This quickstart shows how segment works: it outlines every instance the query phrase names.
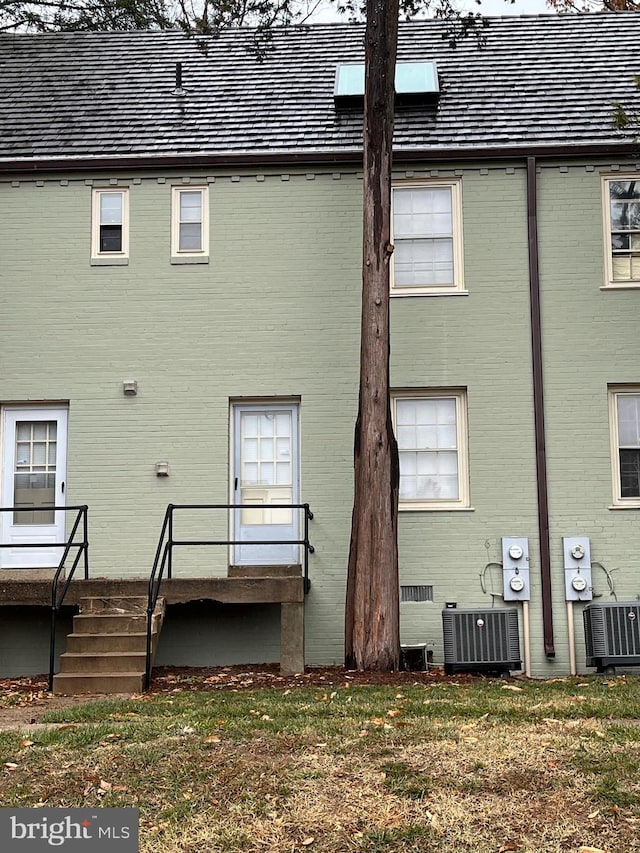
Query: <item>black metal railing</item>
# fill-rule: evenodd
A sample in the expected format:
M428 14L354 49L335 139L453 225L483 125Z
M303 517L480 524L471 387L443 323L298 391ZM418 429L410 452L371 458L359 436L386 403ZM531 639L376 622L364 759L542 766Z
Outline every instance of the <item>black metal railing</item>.
M237 545L252 546L298 545L303 547L303 586L305 594L310 591L309 566L309 555L315 551L309 540L309 523L314 517L309 504L273 504L262 508L297 510L303 510L303 535L302 539L256 540L213 539L203 540L192 540L174 539L174 513L179 510L245 510L258 507L246 504L195 504L181 505L169 504L166 509L148 587L145 689L149 689L151 673L152 645L152 628L153 616L159 595L161 583L166 569L166 577L170 579L173 575L173 548L185 546L233 546Z
M58 613L63 603L71 581L81 558L84 557L84 580L89 578L88 550L88 506L83 504L78 506L60 506L46 507L47 511L58 512L76 512L76 516L66 541L59 543L32 543L28 542L14 543L0 543L0 549L7 548L27 548L31 549L58 548L64 549L52 580L51 589L51 621L48 688L52 691L55 660L55 643L57 619ZM65 581L59 594L59 588L60 579L65 568L66 561L72 549L76 550L71 568L65 576ZM9 512L34 512L33 508L1 507L0 513ZM76 541L76 535L80 526L82 521L82 541Z

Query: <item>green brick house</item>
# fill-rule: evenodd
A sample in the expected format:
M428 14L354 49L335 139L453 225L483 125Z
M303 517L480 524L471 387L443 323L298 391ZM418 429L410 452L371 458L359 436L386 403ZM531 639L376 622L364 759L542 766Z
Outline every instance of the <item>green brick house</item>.
M250 30L191 40L172 33L0 35L0 417L0 672L4 675L43 672L48 664L50 585L77 513L50 507L87 507L89 581L82 554L58 621L58 651L63 651L79 598L145 595L168 504L216 507L175 510L171 534L176 541L221 543L173 548L171 581L162 581L168 606L155 663L201 665L281 661L288 667L342 661L344 598L352 497L352 441L357 402L362 207L360 70L363 30L347 24L276 31L271 49L257 58ZM640 599L640 152L633 131L613 127L614 102L636 108L640 15L603 15L492 18L481 47L471 37L450 48L442 21L401 24L393 190L394 266L391 286L393 415L401 454L400 554L402 643L426 648L436 665L445 663L442 611L454 603L458 613L514 610L522 669L538 677L588 671L582 609Z

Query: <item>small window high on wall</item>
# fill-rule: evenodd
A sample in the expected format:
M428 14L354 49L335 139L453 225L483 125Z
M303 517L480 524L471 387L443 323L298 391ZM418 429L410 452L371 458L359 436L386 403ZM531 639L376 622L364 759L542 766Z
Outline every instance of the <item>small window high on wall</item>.
M615 178L605 178L603 194L604 206L606 274L605 286L614 288L629 287L640 287L640 176L621 176Z
M92 241L91 256L94 261L106 263L117 263L126 262L129 254L129 198L127 189L94 189L92 199Z
M172 194L171 258L173 263L193 263L204 262L208 261L209 241L208 187L173 187Z

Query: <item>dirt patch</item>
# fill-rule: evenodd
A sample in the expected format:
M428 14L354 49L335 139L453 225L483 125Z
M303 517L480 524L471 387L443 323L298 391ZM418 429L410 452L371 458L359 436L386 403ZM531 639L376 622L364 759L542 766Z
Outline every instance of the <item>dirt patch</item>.
M382 673L349 671L340 666L308 667L303 674L282 675L277 664L269 665L242 665L222 667L159 667L154 669L150 694L162 694L177 690L196 691L276 689L289 689L311 687L329 687L337 685L385 685L401 687L410 684L431 684L439 682L467 683L475 678L467 674L448 678L441 670L432 668L428 671ZM128 697L132 694L86 695L54 695L49 692L46 675L0 680L0 730L42 726L43 717L49 712L97 700Z

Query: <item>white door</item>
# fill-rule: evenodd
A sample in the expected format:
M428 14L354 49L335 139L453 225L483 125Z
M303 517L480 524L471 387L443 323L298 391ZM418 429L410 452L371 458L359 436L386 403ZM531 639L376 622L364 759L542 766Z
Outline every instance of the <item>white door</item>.
M0 513L0 542L4 545L28 545L65 542L65 513L51 508L65 504L67 409L44 408L4 408L2 419L2 447L0 493L2 507L12 507L13 511ZM57 566L63 553L63 548L29 547L2 547L0 551L0 568L41 568Z
M300 562L300 546L291 544L250 544L254 542L281 542L300 538L300 510L284 508L269 508L275 505L299 503L298 460L298 408L291 404L276 405L239 405L234 407L234 452L233 503L242 504L244 508L234 511L234 525L233 538L243 543L234 547L233 562L239 565L272 565L295 564Z

